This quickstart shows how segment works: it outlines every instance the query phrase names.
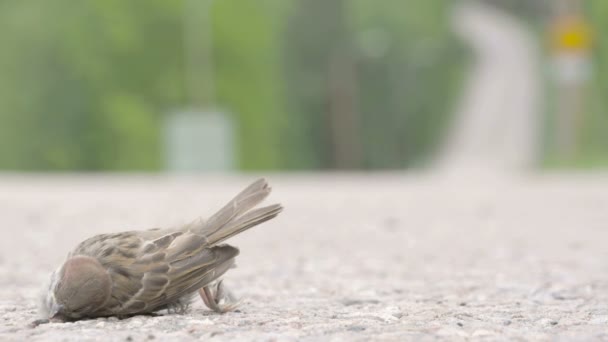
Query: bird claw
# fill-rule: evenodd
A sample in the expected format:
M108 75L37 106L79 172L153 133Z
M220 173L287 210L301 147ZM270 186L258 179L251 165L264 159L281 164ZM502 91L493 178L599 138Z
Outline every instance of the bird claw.
M223 281L221 280L214 285L206 286L200 289L199 290L199 294L206 306L216 312L221 313L225 313L231 311L235 309L241 304L241 300L237 300L223 285Z
M30 328L34 328L38 327L38 326L43 324L47 324L51 322L49 319L38 319L34 321L28 324L28 325Z
M44 324L55 323L61 323L65 322L65 320L61 318L55 317L51 318L43 319L38 319L28 324L28 327L33 328L35 328L39 326Z

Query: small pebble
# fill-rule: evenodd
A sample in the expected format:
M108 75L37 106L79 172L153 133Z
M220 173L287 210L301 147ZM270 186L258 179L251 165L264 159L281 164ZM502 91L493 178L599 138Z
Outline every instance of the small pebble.
M347 328L347 330L352 331L362 331L366 330L366 327L360 326L351 326Z
M543 325L551 325L553 326L558 324L558 321L546 318L544 318L539 320L539 323Z
M358 305L365 304L376 304L380 303L380 301L375 299L345 299L341 301L342 304L346 306Z

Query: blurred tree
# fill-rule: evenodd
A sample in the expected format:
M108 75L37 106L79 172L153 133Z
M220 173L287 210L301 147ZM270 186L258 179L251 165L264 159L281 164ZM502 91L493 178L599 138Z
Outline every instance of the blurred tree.
M453 51L446 25L447 0L402 2L393 0L375 2L336 0L223 0L214 2L212 17L216 102L234 116L238 125L240 169L367 167L397 167L408 165L434 138L448 107L444 100L454 83L454 71L461 64L458 56L448 55ZM0 9L0 168L20 170L156 170L162 168L161 125L165 114L192 105L186 95L183 35L183 1L145 0L87 0L79 1L58 0L49 2L1 1ZM383 35L389 38L385 54L381 54ZM381 33L380 40L373 38L376 31Z
M592 79L585 87L585 103L582 115L582 129L578 134L577 149L574 156L560 156L556 147L557 114L558 110L556 85L551 77L547 81L548 105L546 117L545 157L549 163L567 166L575 166L592 167L596 165L605 165L608 161L608 117L606 109L608 105L608 100L605 95L608 91L608 40L605 32L608 32L608 25L606 21L608 14L608 2L601 0L568 0L564 1L546 0L484 0L490 3L503 7L523 16L534 26L539 28L539 35L546 43L551 33L546 30L551 28L551 19L558 7L569 4L575 8L581 5L592 29L592 64L591 69ZM555 52L551 43L545 45L551 48L546 51L548 61Z
M158 117L168 107L183 100L181 85L181 42L180 3L161 1L73 1L58 0L53 2L5 2L0 13L0 36L5 48L1 58L0 71L5 77L0 86L0 118L4 132L0 133L1 167L38 170L47 169L119 170L134 169L154 169L160 166Z
M284 108L282 88L282 77L280 39L283 23L281 19L290 6L290 2L281 0L223 0L216 2L213 15L214 21L214 56L218 97L218 103L225 106L237 118L240 156L240 165L242 169L278 168L282 165L280 153L281 142L279 132L281 123L284 118Z
M290 167L332 168L337 167L364 168L400 168L413 165L429 153L449 118L449 109L459 83L464 54L450 33L447 1L384 1L371 3L367 1L324 1L300 0L289 20L285 45L287 89L291 125L286 128L286 149L297 154L291 154L288 163ZM342 64L342 75L335 77L336 64ZM354 103L348 103L355 95L359 99ZM344 148L345 142L350 143L350 150ZM338 153L349 154L341 159ZM341 121L335 120L336 115L342 117ZM361 139L352 139L353 134ZM350 115L343 112L351 110ZM341 112L336 113L336 106Z
M283 132L284 140L283 151L288 168L330 168L341 166L335 162L341 157L336 155L337 146L340 142L333 140L335 131L341 129L339 120L332 120L332 104L339 100L334 98L332 87L345 87L338 79L333 81L339 84L332 84L331 73L332 63L345 63L344 56L350 53L343 53L343 49L348 49L352 38L346 23L345 4L344 0L298 0L289 18L284 38L285 74L289 115L289 120ZM333 61L334 57L342 60ZM345 126L349 123L343 122Z
M533 20L540 18L544 18L550 13L548 9L556 0L483 0L486 2L504 9L509 10Z
M449 4L444 1L432 1L418 0L405 2L393 0L384 1L382 7L363 0L353 1L359 45L362 54L361 63L361 96L365 144L366 166L370 168L401 168L419 163L423 157L428 156L441 135L450 116L451 101L454 97L459 84L461 68L464 61L464 55L456 39L451 35L447 8Z
M189 107L184 88L182 1L137 0L127 2L112 0L92 0L77 2L58 0L51 3L9 1L0 4L0 40L5 48L0 58L0 71L4 77L0 82L0 167L16 169L102 169L106 170L157 169L161 167L160 125L162 116L176 107ZM281 12L289 4L276 0L253 1L245 0L216 1L214 8L214 46L218 102L234 114L239 124L241 167L245 169L275 168L280 165L277 129L283 111L281 102L279 39Z
M593 76L589 91L589 101L587 117L583 133L584 140L582 143L584 157L594 163L599 163L606 164L608 161L608 97L605 95L608 94L608 23L608 2L601 0L590 0L583 3L592 28L593 38L593 54L592 58L593 62Z

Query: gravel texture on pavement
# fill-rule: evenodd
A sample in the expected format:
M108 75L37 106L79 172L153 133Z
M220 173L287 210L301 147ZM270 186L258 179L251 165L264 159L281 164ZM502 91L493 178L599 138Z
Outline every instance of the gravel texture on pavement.
M600 175L523 175L516 177L445 177L408 174L315 174L311 175L269 175L274 191L267 203L281 202L286 210L276 219L228 241L241 249L236 268L225 274L225 284L245 301L237 311L224 314L211 313L198 299L186 315L166 314L157 317L139 316L122 320L114 318L47 324L31 329L27 324L36 319L39 294L51 271L61 263L68 251L83 239L98 233L181 224L200 216L210 215L253 179L254 175L228 176L60 175L0 176L0 219L3 236L0 243L0 341L167 341L210 340L215 341L418 340L486 340L515 339L538 340L608 340L608 177Z

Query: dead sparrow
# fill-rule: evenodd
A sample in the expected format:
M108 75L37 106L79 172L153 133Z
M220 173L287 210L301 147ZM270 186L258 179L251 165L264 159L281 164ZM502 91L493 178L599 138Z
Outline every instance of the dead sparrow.
M156 229L97 235L82 242L69 254L67 260L51 276L50 285L43 298L42 310L46 320L70 320L109 316L127 316L152 313L164 309L182 311L198 291L206 305L215 311L224 312L236 306L233 299L216 280L234 265L234 259L240 253L237 248L219 243L256 225L276 217L283 208L277 204L257 209L252 209L268 196L271 190L266 181L262 179L255 182L240 193L217 213L205 221L198 220L183 227L172 229ZM228 304L222 305L221 300L228 300Z

